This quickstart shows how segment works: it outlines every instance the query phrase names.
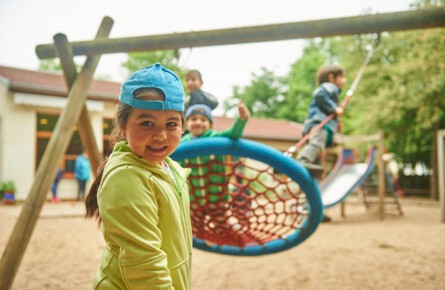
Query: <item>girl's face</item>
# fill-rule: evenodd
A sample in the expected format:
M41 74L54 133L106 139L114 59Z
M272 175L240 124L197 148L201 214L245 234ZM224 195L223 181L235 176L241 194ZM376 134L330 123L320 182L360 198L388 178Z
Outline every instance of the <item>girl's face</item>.
M196 137L199 137L205 132L211 128L211 124L209 119L206 117L200 114L196 114L189 116L189 117L186 122L186 125L191 134Z
M163 160L175 151L180 141L182 133L182 116L180 112L176 111L163 111L147 110L134 108L129 116L125 127L121 128L121 132L126 139L133 153L151 162L162 164Z

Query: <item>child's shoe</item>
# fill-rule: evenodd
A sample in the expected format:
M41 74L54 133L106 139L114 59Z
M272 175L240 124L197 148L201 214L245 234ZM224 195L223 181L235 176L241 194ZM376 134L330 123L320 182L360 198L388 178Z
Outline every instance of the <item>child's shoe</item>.
M51 202L54 203L59 203L60 201L61 200L57 197L52 197Z
M304 161L300 161L300 162L309 172L313 177L317 178L321 176L323 172L323 168L321 165L313 163L311 163Z
M332 221L332 220L333 219L328 216L324 215L323 218L322 223L328 223Z

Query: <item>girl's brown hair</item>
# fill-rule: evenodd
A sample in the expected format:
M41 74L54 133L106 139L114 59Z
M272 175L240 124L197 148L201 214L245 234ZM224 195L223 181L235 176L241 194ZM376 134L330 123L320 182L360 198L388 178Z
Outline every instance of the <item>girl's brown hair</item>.
M86 218L97 218L99 223L101 222L99 213L97 197L99 186L101 182L103 173L107 160L105 160L101 165L85 199L86 214L85 215ZM125 140L124 136L122 134L120 129L126 126L128 118L132 111L134 107L118 102L117 109L113 121L113 127L112 138L110 144L110 148L113 148L116 143Z
M318 70L317 75L317 85L321 85L322 83L329 82L329 75L331 75L331 73L335 79L337 76L344 75L344 68L341 66L337 64L329 64L323 66Z
M99 212L97 196L99 187L101 182L104 170L107 160L105 160L101 165L85 199L86 214L85 215L86 218L97 218L99 225L101 221ZM113 127L112 138L110 144L110 148L113 148L116 143L125 140L125 138L121 132L121 128L125 128L129 117L134 108L123 103L119 102L116 111L113 121ZM154 88L142 88L134 91L134 98L137 98L149 100L154 100L165 99L165 95L161 90ZM183 128L185 121L184 114L182 112L181 121Z

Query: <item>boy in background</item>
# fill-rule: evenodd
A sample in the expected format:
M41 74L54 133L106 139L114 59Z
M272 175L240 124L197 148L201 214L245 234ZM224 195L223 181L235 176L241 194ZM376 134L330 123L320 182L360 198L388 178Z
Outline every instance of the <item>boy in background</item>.
M330 121L321 129L316 132L309 138L308 142L298 154L297 159L301 164L307 168L311 175L317 175L323 171L321 164L321 154L325 147L331 145L333 140L333 136L339 129L339 122L338 117L343 114L343 108L339 106L339 95L346 82L346 78L344 77L345 71L343 67L335 64L322 66L317 73L317 82L318 86L313 93L307 117L304 124L303 135L309 134L312 129L324 120L330 115L336 113L335 117ZM322 222L330 222L331 218L325 215Z
M191 167L190 182L194 190L190 190L191 210L195 212L197 219L191 222L204 223L210 223L216 234L216 239L230 233L231 227L227 222L228 201L231 199L228 193L226 172L227 168L224 164L226 161L225 156L199 156L197 157L188 159L181 163L182 167ZM190 106L186 112L186 126L189 132L182 137L181 143L193 140L199 138L222 137L227 137L237 139L241 138L245 126L248 120L250 113L245 104L240 101L238 108L239 115L231 127L222 131L217 131L213 129L213 118L211 112L211 108L206 105L201 104ZM211 167L207 166L213 159L214 162Z
M197 70L188 70L185 75L185 85L187 90L189 94L185 99L185 110L194 105L199 104L203 104L208 106L212 110L216 108L218 104L217 98L211 94L200 89L202 88L203 82L201 73Z
M337 115L321 129L313 134L309 139L308 142L298 154L297 160L305 166L310 171L322 170L321 161L321 154L325 147L331 145L333 140L333 135L339 130L339 123L338 116L343 115L343 108L339 106L339 95L346 82L344 75L344 68L339 65L334 64L322 66L317 73L317 81L318 87L314 90L307 117L304 123L303 135L309 134L312 129L324 120L330 115L334 113Z

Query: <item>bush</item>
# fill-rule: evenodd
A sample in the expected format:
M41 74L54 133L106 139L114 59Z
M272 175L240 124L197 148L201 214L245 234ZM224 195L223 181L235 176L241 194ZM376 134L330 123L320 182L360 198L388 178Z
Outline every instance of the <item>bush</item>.
M7 192L8 193L15 193L16 189L15 184L12 180L7 180L1 184L1 189L3 193L3 194Z
M8 204L13 204L15 201L14 195L16 190L15 184L12 180L8 180L1 183L0 184L0 198L3 199L3 203Z

